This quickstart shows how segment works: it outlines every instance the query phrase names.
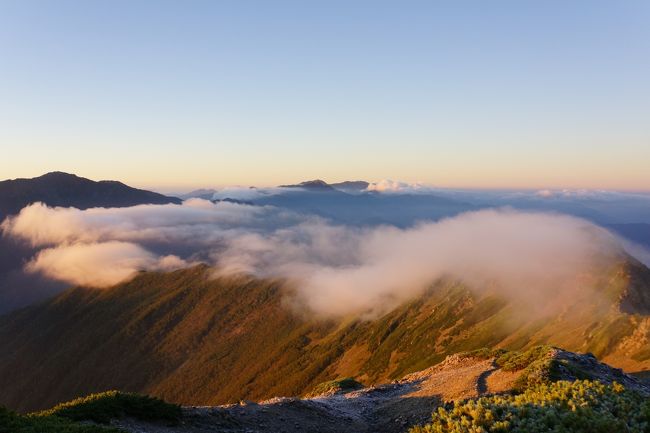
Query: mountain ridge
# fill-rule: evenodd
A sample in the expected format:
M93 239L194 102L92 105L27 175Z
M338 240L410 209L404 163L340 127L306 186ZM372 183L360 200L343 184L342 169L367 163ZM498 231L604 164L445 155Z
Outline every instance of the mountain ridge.
M277 395L300 395L319 383L339 377L353 376L363 383L374 384L397 378L440 362L449 354L485 347L520 349L547 343L597 355L615 366L634 371L650 369L650 353L646 350L650 327L650 318L640 314L628 314L619 309L629 283L628 276L641 273L644 281L650 269L623 263L605 273L600 281L603 296L583 304L570 305L551 315L532 317L520 304L489 291L477 293L452 280L435 283L425 294L380 317L368 321L352 316L339 320L311 318L309 314L287 308L287 299L293 289L283 281L248 277L216 277L206 264L169 273L144 272L131 281L102 291L75 287L47 302L0 317L0 341L14 349L0 354L0 386L4 390L0 403L19 410L39 409L79 395L111 389L147 393L181 404L221 404L245 399L260 400Z

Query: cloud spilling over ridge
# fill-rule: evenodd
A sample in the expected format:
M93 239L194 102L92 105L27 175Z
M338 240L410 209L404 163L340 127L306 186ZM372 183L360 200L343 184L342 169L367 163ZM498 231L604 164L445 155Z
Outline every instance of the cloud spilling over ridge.
M567 292L584 276L620 257L621 247L618 241L608 232L584 220L564 215L516 211L507 209L471 212L436 222L424 222L404 230L390 226L360 227L334 225L318 217L302 215L277 208L211 202L196 199L181 205L146 205L117 209L92 209L50 208L41 204L31 205L2 224L3 233L26 240L43 249L27 266L28 270L73 283L102 287L127 279L140 269L173 269L198 260L207 261L223 273L250 273L260 276L288 277L296 288L296 301L315 312L330 315L384 312L420 294L434 281L441 278L460 280L474 288L495 287L510 296L519 296L532 302Z
M409 229L382 227L370 229L355 229L307 225L270 236L255 235L235 242L220 257L220 263L237 270L277 273L302 281L299 292L302 301L313 310L330 314L342 314L357 311L382 313L420 294L434 281L443 277L462 281L474 288L492 286L510 296L533 302L537 302L573 289L581 277L612 263L620 254L619 244L609 233L583 220L566 216L505 211L486 210L464 214L435 223L424 223Z

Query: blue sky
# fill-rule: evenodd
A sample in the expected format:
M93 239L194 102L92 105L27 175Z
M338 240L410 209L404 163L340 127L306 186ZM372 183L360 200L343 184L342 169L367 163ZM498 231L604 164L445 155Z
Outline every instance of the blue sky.
M232 184L278 184L318 177L328 180L393 178L450 187L650 189L650 3L643 1L493 1L422 2L412 1L19 1L0 1L0 148L7 157L0 159L0 178L29 177L53 170L68 171L93 178L113 178L140 186L169 190Z

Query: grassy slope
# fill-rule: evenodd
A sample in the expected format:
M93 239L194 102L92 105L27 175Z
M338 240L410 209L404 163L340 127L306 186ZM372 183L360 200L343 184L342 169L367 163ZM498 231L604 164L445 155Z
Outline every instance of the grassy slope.
M22 411L40 409L81 395L112 389L152 394L176 403L213 404L274 396L303 394L319 383L348 375L368 384L423 369L443 359L447 354L483 347L503 346L517 349L547 342L572 350L591 351L598 355L633 362L637 371L650 365L642 348L622 357L617 345L639 328L640 316L620 314L612 305L626 284L625 268L616 270L601 283L609 298L581 302L579 310L566 309L559 317L533 317L520 313L520 307L488 293L479 298L455 283L440 283L419 299L401 307L376 320L363 322L349 318L341 322L304 320L284 306L284 294L279 281L246 279L208 279L208 268L198 267L166 274L147 273L126 284L102 291L72 289L47 303L0 318L0 343L14 350L0 352L0 404Z

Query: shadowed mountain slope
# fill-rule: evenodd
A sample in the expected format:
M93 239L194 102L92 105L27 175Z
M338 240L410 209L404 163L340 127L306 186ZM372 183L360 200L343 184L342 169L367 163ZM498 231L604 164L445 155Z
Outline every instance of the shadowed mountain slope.
M246 399L257 400L278 395L302 395L317 384L340 377L352 377L366 384L378 383L432 366L452 353L484 347L527 348L544 342L598 355L611 364L634 371L650 368L649 344L650 320L634 302L639 291L646 293L650 288L638 284L631 290L630 281L646 281L650 270L637 263L625 263L607 271L598 282L602 296L581 299L543 314L531 315L530 310L487 289L478 294L455 282L440 281L432 286L424 295L379 318L364 321L351 317L337 321L312 319L305 311L300 314L287 307L288 290L281 281L246 278L211 278L211 270L206 265L169 273L142 273L132 281L104 290L74 288L41 305L30 307L0 318L0 341L7 350L0 351L0 404L19 410L40 409L84 394L111 389L149 393L180 404L218 404ZM626 313L619 307L627 301Z

